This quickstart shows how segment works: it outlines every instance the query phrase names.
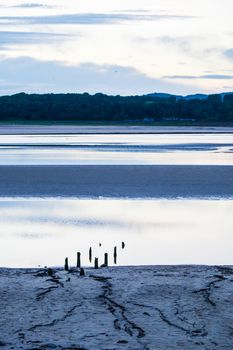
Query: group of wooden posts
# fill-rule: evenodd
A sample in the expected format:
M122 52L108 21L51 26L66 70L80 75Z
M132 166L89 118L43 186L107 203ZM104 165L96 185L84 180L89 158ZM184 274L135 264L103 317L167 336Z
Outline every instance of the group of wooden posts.
M85 275L85 272L81 265L81 253L79 252L77 252L77 262L76 267L80 269L80 275L83 276ZM108 267L108 253L105 253L104 256L104 265L103 263L100 267ZM117 264L117 248L115 245L113 252L114 264ZM97 269L99 268L99 259L96 256L94 259L94 268ZM65 265L64 267L65 271L69 271L69 267L68 258L67 256L65 259ZM92 247L90 247L89 250L89 261L91 264L92 260ZM121 248L123 249L125 248L125 244L123 241L121 244ZM101 246L101 243L99 243L99 246Z

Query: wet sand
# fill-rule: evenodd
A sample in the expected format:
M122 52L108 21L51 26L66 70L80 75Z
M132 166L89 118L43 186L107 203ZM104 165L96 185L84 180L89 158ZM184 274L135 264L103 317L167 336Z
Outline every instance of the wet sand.
M126 197L135 198L175 198L179 197L188 198L208 198L212 197L223 198L233 198L233 166L204 166L148 165L104 165L58 166L36 166L0 166L0 196L5 197L73 197L85 197L89 198L108 197L122 198Z

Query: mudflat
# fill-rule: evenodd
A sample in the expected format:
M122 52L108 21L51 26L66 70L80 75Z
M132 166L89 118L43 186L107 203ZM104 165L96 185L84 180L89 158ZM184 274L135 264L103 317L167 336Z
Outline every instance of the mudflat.
M0 318L1 331L0 342L2 349L55 350L71 349L75 350L138 349L170 349L199 350L206 349L232 349L233 297L233 266L136 266L128 267L105 268L96 270L92 268L85 269L85 277L80 276L79 269L73 269L69 272L54 268L49 275L47 269L0 269L0 307L1 311Z
M91 198L106 197L123 198L127 197L134 198L187 198L191 197L204 198L216 197L223 198L233 198L233 166L207 166L159 165L91 165L71 166L58 165L60 166L34 165L16 166L12 166L0 166L0 196L5 197L29 197L33 196L54 197L84 197Z

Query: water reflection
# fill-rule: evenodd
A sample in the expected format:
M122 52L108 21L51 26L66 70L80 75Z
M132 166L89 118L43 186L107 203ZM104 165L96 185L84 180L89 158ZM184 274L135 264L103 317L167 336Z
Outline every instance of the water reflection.
M232 247L233 243L232 226L233 201L217 201L181 200L175 201L161 200L24 200L0 200L0 266L17 267L25 267L43 265L62 265L65 257L69 256L71 264L75 264L77 251L82 252L82 260L85 265L89 265L89 247L92 246L93 256L97 256L103 262L105 252L110 253L109 263L113 265L113 247L118 246L118 261L120 265L159 264L233 264ZM127 247L122 251L121 246L123 240Z
M88 134L78 135L71 135L63 134L55 135L51 134L45 135L0 135L0 146L27 145L32 145L36 146L41 145L57 145L55 146L64 145L80 145L85 146L92 145L94 146L99 145L167 145L190 144L233 144L233 136L231 133L227 134L206 134L201 134L109 134L98 134L92 135Z
M0 135L0 165L27 164L87 164L180 164L233 165L233 155L232 151L233 143L233 134L193 134L189 135L181 134L165 135L167 134L145 135L116 135Z

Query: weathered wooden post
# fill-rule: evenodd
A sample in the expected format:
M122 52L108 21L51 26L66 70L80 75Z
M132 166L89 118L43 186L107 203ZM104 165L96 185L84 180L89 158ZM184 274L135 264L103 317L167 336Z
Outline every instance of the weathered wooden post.
M89 251L89 262L92 262L92 249L90 246Z
M117 264L117 248L115 245L114 250L114 264Z
M68 257L66 257L65 260L65 266L64 267L65 271L69 271L68 261Z
M104 264L107 268L108 266L108 253L105 253L104 256Z
M79 251L77 254L77 268L80 268L81 266L81 254Z
M81 268L80 271L80 276L85 276L85 273L84 268Z
M125 243L123 241L122 243L122 249L126 248L125 247Z
M50 268L48 268L47 271L48 276L51 277L53 276L53 270Z
M97 269L98 269L98 258L95 258L94 264L94 268Z

